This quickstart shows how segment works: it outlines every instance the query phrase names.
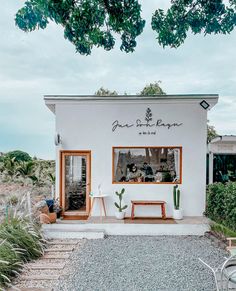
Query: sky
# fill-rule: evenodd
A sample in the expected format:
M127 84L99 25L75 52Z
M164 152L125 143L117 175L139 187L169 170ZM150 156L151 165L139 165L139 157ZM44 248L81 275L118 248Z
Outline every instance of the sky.
M216 93L220 95L219 103L209 113L210 124L215 126L218 134L236 134L236 30L229 35L216 35L207 36L190 34L183 45L177 49L164 49L158 45L155 33L150 26L151 17L156 8L166 9L169 1L163 0L156 0L142 1L143 16L147 21L143 34L137 38L138 44L134 53L127 54L119 50L119 38L117 38L115 49L108 52L98 48L93 49L91 56L82 56L76 53L72 44L63 38L63 29L52 22L45 30L39 30L29 33L25 33L16 27L14 21L15 14L25 1L7 0L2 0L0 16L0 152L5 152L16 149L20 149L38 157L48 159L55 159L54 146L54 116L44 104L43 95L48 94L92 94L102 86L116 91L121 94L125 92L132 94L138 93L147 84L160 80L163 90L169 94L201 94Z

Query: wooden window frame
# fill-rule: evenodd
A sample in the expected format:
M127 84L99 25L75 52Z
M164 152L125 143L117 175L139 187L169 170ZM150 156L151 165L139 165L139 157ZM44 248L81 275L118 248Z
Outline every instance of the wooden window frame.
M169 184L173 185L176 184L182 184L182 146L113 146L112 149L112 184L127 184L125 185L134 184L144 184L142 185L151 184L158 184L162 185ZM138 182L121 182L115 181L115 170L114 159L115 149L140 149L153 148L165 148L174 149L176 148L180 150L180 177L179 182Z

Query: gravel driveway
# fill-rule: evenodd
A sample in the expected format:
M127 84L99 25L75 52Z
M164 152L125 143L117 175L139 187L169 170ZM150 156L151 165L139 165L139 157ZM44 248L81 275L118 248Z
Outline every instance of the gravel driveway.
M73 253L69 268L69 275L60 280L55 290L82 291L162 291L198 291L202 290L207 291L211 291L215 290L214 280L210 272L198 261L198 257L200 257L211 265L216 266L221 263L226 253L215 245L207 237L189 236L161 236L157 237L137 236L111 236L103 240L89 240L79 249Z

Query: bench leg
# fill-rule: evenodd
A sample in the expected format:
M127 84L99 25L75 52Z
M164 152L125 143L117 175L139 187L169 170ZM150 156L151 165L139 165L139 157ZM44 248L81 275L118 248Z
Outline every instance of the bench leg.
M134 204L132 204L131 217L131 219L134 219Z
M162 219L166 219L166 215L165 204L161 205Z

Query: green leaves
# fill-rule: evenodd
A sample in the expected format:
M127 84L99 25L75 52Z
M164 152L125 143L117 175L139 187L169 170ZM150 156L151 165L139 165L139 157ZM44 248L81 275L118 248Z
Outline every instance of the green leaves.
M50 20L53 21L64 28L64 37L70 41L75 47L77 52L83 55L90 55L94 46L103 48L108 51L115 47L115 34L120 35L121 39L120 49L128 53L133 52L137 44L136 39L143 31L145 23L141 16L141 6L137 0L82 0L78 1L72 0L27 0L24 5L17 13L15 19L16 25L25 32L29 32L40 28L45 29ZM172 0L170 8L165 12L161 9L158 9L153 13L151 25L153 30L157 32L157 39L159 44L164 47L168 46L176 48L180 46L185 40L189 31L195 34L200 33L208 34L229 33L235 28L236 22L236 5L235 0L229 0L228 5L225 5L223 0Z
M120 208L120 207L116 201L114 204L119 210Z
M136 45L136 37L142 33L145 23L141 16L141 7L137 0L83 0L79 1L71 0L29 0L25 2L24 7L19 10L16 15L15 20L16 25L25 32L29 32L40 28L45 29L50 20L64 27L64 37L70 41L75 47L77 52L83 55L89 55L94 46L103 48L110 51L115 45L115 39L114 34L120 34L122 43L120 49L126 52L133 52Z
M16 169L19 174L23 177L27 177L31 176L34 168L34 163L35 162L31 161L26 162L22 161L20 162L19 163L17 169Z
M122 210L122 211L126 209L128 206L129 205L126 205L121 208Z
M162 90L161 86L160 88L161 81L157 81L159 82L150 83L150 84L145 86L139 94L140 95L163 95L167 94Z
M14 150L16 151L11 151L5 154L4 159L10 158L11 159L15 158L14 159L16 162L25 161L27 162L32 160L32 159L28 153L26 152L24 152L20 150Z
M128 206L126 205L122 206L123 195L124 195L125 190L123 187L122 190L120 192L116 191L115 193L119 198L119 205L116 201L114 204L118 209L120 213L121 212L127 208Z
M47 27L48 22L48 18L45 14L44 11L49 7L43 7L40 2L39 0L37 4L36 1L25 1L25 6L18 11L15 18L16 25L22 30L26 32L29 32L39 28L43 29Z
M225 184L219 183L215 183L207 187L207 200L206 215L213 220L226 226L230 228L234 231L236 231L236 182L229 182Z
M22 268L22 262L20 256L20 255L17 249L5 239L4 240L0 239L0 290L5 290L4 286L10 283L11 276L12 277L14 277Z
M159 44L164 47L168 46L176 48L180 46L186 39L188 31L190 31L195 34L200 33L208 34L215 33L213 34L224 33L222 34L230 33L234 28L236 24L236 6L235 0L231 0L227 6L223 2L223 0L172 0L172 5L164 14L164 11L160 9L156 10L152 17L152 29L157 32L157 39Z
M105 88L101 87L94 93L94 95L99 96L116 96L119 94L115 91L112 91L108 89L103 89Z

